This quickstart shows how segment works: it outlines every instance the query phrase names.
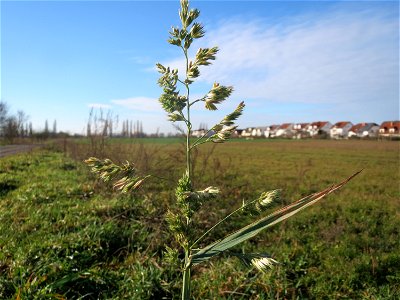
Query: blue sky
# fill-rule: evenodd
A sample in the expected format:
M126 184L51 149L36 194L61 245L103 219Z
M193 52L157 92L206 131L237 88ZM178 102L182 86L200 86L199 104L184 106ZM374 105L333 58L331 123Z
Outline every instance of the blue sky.
M215 81L235 87L235 93L215 112L205 111L200 105L193 113L194 128L205 122L210 127L243 100L247 103L245 113L238 122L239 127L258 126L288 122L332 121L377 122L399 119L399 1L192 1L191 6L201 10L199 21L205 25L206 36L193 44L192 55L200 47L219 46L220 50L214 65L201 69L202 74L193 91L195 97L204 95ZM170 45L166 42L170 28L179 25L179 1L1 1L1 99L9 104L13 113L20 109L28 113L35 129L43 129L46 118L51 125L55 118L59 130L83 134L91 107L110 110L121 119L140 120L146 133L174 131L157 101L161 91L157 84L158 74L153 66L158 62L180 68L183 64L182 55L179 48Z

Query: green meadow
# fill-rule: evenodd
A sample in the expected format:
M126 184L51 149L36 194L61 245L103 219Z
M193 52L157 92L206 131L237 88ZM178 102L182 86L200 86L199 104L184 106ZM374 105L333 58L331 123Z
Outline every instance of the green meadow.
M163 216L174 201L174 188L184 169L184 144L175 139L148 139L124 140L112 139L103 143L98 141L78 142L66 140L45 149L0 159L0 299L180 299L181 273L163 259L165 246L175 242L167 229ZM192 299L400 299L400 197L399 142L390 141L278 140L257 140L251 141L233 140L227 143L215 145L207 144L194 154L195 188L204 188L210 185L221 187L221 197L207 204L195 218L199 234L214 224L222 217L242 205L243 201L257 198L264 191L282 188L282 199L274 205L274 209L340 182L359 170L364 170L340 190L286 221L267 230L235 250L239 252L266 252L280 263L268 272L263 273L245 266L235 258L211 259L209 263L194 267L192 277ZM130 161L135 163L138 169L153 176L136 194L122 195L96 180L82 161L92 155L110 158L117 162ZM213 233L203 241L204 245L216 240L254 220L253 216L242 214Z

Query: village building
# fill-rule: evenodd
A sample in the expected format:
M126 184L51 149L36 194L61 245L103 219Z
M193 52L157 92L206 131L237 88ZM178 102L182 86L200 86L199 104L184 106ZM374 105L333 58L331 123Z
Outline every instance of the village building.
M357 124L352 126L350 130L348 132L348 138L377 138L378 136L378 132L380 127L378 124L374 123L359 123Z
M210 130L204 129L198 129L196 130L192 130L191 132L191 136L193 137L200 138L202 136L207 134L207 137L212 135L213 134L215 133L213 131L207 132Z
M351 129L353 125L351 122L347 121L340 121L342 122L338 122L333 125L330 130L330 137L333 139L340 139L347 138L349 130Z
M310 135L307 131L307 125L308 127L309 123L296 123L295 125L294 123L293 129L294 133L293 138L298 139L300 139L310 137Z
M336 139L359 138L400 138L400 121L392 121L384 122L379 126L378 124L370 122L359 123L355 125L348 121L344 121L338 122L333 125L328 121L317 121L319 122L305 123L284 123L280 125L274 125L255 127L250 127L243 129L236 129L233 134L233 137L250 139L257 138L291 138L296 139L313 138L329 138ZM192 130L191 136L198 138L205 135L210 136L215 132L205 129Z
M292 137L293 135L293 128L294 124L292 123L284 123L277 128L275 136L278 137Z
M278 131L279 125L269 125L271 126L267 126L265 131L264 134L266 138L273 138L277 135L276 134L277 129Z
M248 138L251 137L253 129L254 128L250 127L248 128L247 128L243 130L242 129L241 136L242 137Z
M267 128L268 127L251 127L244 129L240 130L240 135L239 133L237 134L241 136L239 137L252 138L260 138L265 137L265 132Z
M317 121L319 122L314 122L309 124L306 126L306 130L309 134L311 137L315 137L319 135L322 136L324 135L329 136L332 125L329 121Z
M241 129L236 129L233 134L233 137L241 137L242 136L242 132L245 130Z
M386 121L381 124L379 130L379 137L388 138L399 138L400 136L400 121Z
M265 137L265 133L266 127L255 127L257 128L253 128L251 132L251 136L254 137Z

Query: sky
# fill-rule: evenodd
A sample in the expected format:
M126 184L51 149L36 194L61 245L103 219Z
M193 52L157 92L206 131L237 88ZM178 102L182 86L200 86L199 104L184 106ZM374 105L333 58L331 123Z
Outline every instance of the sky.
M232 96L220 106L218 111L206 111L201 103L193 107L192 120L194 129L205 123L209 128L234 109L241 100L247 104L244 113L237 123L240 128L275 124L319 121L377 122L400 119L399 112L399 1L191 1L191 7L200 9L199 21L204 25L207 34L192 45L190 53L192 58L198 48L218 46L220 50L213 65L200 68L201 76L193 85L192 95L195 99L205 96L214 82L235 87ZM0 99L9 105L11 111L24 110L35 130L42 130L47 119L50 125L56 120L58 131L83 134L91 110L109 112L120 120L141 121L146 133L175 131L157 100L162 91L157 82L159 75L154 67L157 62L183 70L184 61L181 49L167 43L171 26L179 26L179 1L3 1L1 5L1 76Z

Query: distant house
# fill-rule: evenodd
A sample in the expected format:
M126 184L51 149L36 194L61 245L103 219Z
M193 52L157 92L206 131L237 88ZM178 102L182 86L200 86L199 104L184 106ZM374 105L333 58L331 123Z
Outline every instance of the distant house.
M242 132L245 130L242 129L236 129L234 132L233 136L236 137L241 137L242 136Z
M278 130L279 126L280 125L269 125L271 126L267 126L265 130L264 134L266 138L272 138L276 136L276 131Z
M292 131L294 124L292 123L285 123L281 125L277 128L275 135L277 137L290 137L293 135L293 131Z
M266 127L248 127L250 128L243 129L241 132L240 136L242 137L249 138L260 137L264 137L264 133L266 129Z
M200 137L206 134L209 131L206 129L199 129L191 131L191 136L199 138ZM214 133L211 132L207 135L210 136Z
M391 138L395 137L396 138L400 137L400 121L387 121L382 123L379 129L379 137L386 137Z
M307 126L310 124L308 123L296 123L295 125L294 123L293 130L294 133L293 138L299 139L304 138L306 138L310 136L310 135L307 131Z
M265 133L266 127L256 127L252 129L251 136L254 137L265 137Z
M338 139L347 138L349 130L351 129L353 125L351 122L347 121L340 121L342 122L338 122L333 125L330 130L330 137L333 139Z
M248 127L250 128L247 128L243 130L242 129L241 136L242 137L248 138L251 137L253 129L254 128Z
M309 124L306 126L306 130L309 134L311 137L315 137L319 135L329 135L330 133L330 129L332 126L332 124L330 122L326 121L320 121L316 122L313 122Z
M378 133L380 126L375 123L359 123L357 124L352 126L350 130L348 132L348 137L351 138L357 137L358 138L376 138L378 135Z

